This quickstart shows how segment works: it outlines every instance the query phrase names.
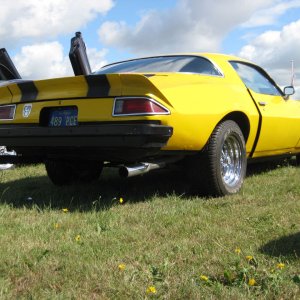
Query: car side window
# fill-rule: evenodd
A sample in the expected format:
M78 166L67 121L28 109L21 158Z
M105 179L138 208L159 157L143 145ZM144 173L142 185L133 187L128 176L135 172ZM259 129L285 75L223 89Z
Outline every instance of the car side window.
M275 83L272 82L272 79L262 72L257 68L248 64L239 62L230 62L233 67L238 74L239 76L247 87L257 93L271 95L282 95L282 93Z

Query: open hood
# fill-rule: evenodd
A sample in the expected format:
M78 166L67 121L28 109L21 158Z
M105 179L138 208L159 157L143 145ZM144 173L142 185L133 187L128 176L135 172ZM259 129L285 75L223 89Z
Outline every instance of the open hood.
M81 32L76 32L74 37L71 39L71 43L69 55L70 60L75 76L80 75L87 75L91 74L91 69L88 58L87 56L85 43L84 43Z

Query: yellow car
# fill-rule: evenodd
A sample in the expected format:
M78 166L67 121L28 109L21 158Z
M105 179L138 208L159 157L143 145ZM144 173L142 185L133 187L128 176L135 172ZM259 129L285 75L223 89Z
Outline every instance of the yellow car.
M236 193L241 189L246 172L247 160L262 159L281 156L296 156L299 161L300 149L300 101L290 100L288 96L294 93L294 87L288 86L282 91L264 70L257 65L234 56L204 53L190 53L158 56L129 60L108 65L91 74L86 56L78 55L77 50L84 50L79 32L73 40L70 56L76 77L72 77L33 81L18 79L16 72L6 73L2 63L2 82L0 86L0 133L1 145L16 151L17 156L0 156L0 163L45 163L48 176L57 185L95 181L100 175L102 167L119 166L121 176L132 176L182 161L193 185L208 194L218 196Z

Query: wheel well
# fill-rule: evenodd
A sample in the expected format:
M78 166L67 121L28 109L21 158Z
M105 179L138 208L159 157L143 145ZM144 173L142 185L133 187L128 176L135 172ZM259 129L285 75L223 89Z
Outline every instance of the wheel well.
M246 143L248 138L250 130L250 123L248 118L244 113L240 112L232 112L224 117L221 121L221 122L227 120L232 120L236 122L240 128L243 134Z

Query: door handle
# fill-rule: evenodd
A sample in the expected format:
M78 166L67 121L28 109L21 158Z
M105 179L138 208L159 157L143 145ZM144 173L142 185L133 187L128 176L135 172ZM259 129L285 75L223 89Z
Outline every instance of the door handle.
M258 102L260 106L266 106L267 104L267 102L261 101Z

